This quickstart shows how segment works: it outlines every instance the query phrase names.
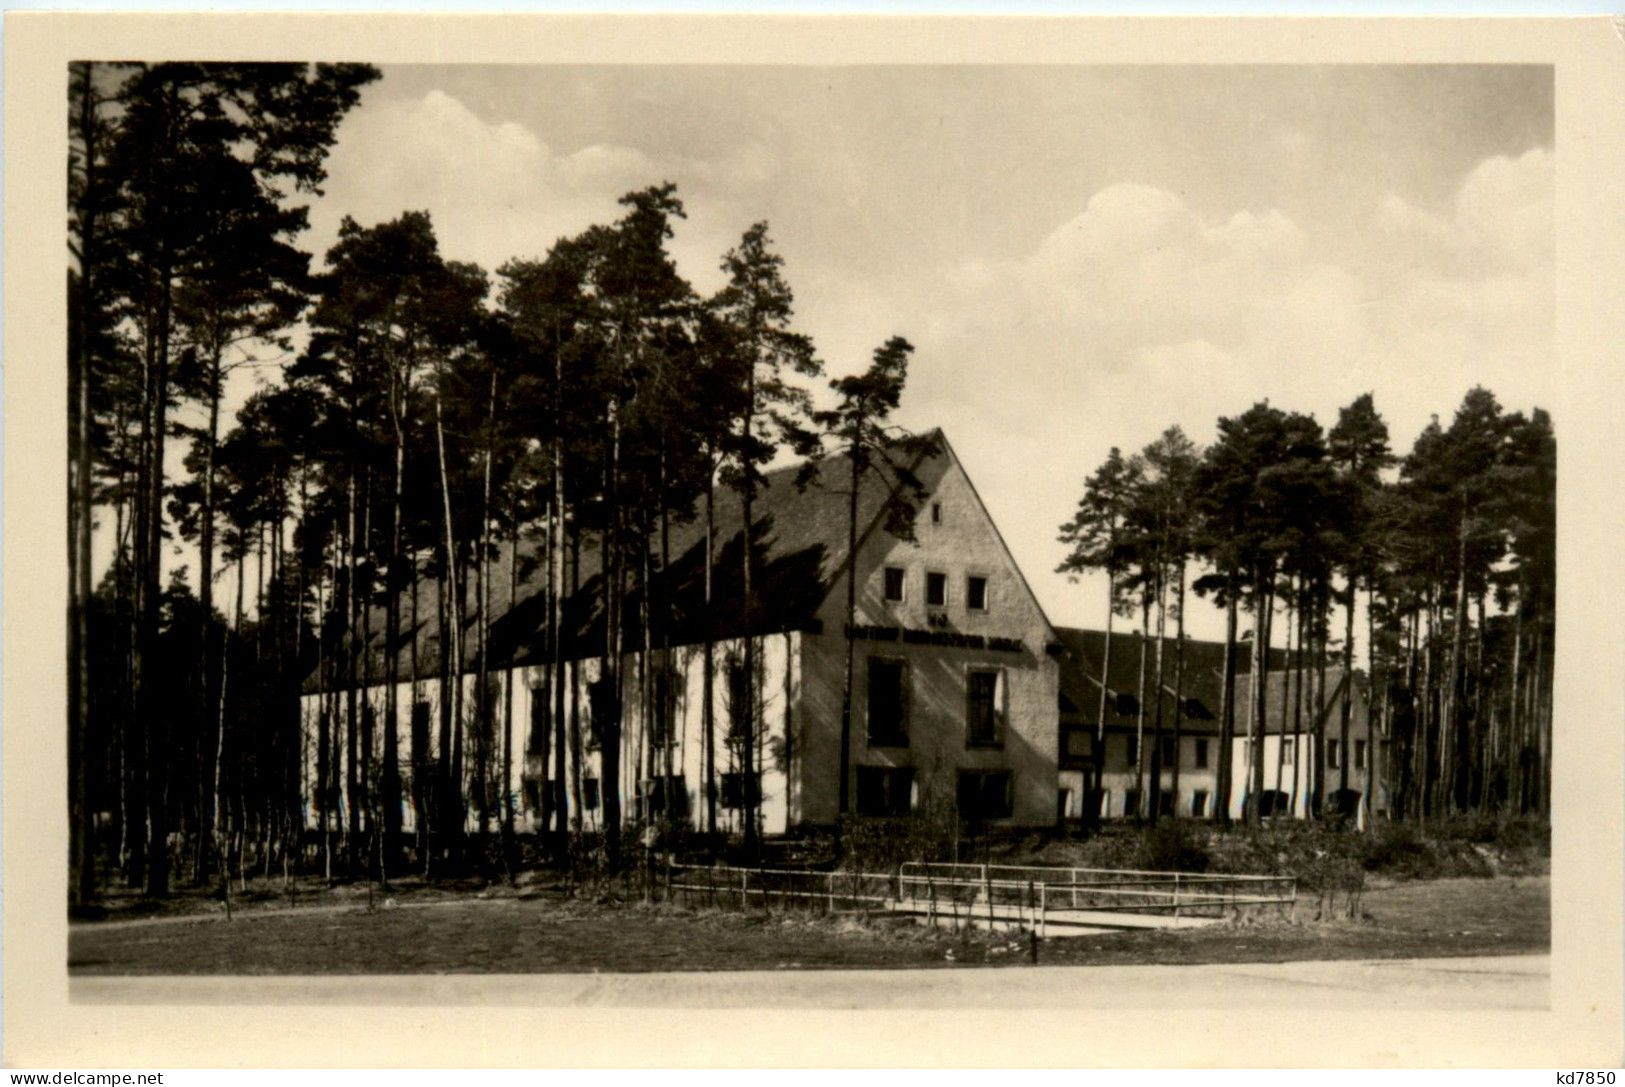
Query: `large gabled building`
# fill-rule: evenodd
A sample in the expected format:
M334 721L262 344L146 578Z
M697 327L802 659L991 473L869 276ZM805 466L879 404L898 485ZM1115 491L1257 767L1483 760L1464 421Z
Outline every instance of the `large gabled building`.
M388 720L382 609L368 619L368 653L329 662L309 681L302 708L307 826L347 825L349 804L368 804L366 786L381 781L385 730L394 730L405 830L422 820L430 781L462 732L460 800L469 826L498 819L512 802L520 829L536 829L560 802L591 827L602 818L605 790L618 787L627 817L658 812L705 826L714 804L719 827L737 830L748 789L757 793L764 833L831 824L839 819L841 735L848 641L847 578L856 578L848 807L855 814L885 816L938 807L996 826L1055 823L1059 688L1058 639L949 443L938 432L937 451L912 466L924 492L909 540L888 532L886 511L899 490L890 478L870 475L859 490L856 553L847 549L849 462L828 457L806 479L798 466L767 473L753 505L758 609L747 619L741 594L742 514L737 494L717 491L710 607L706 607L704 513L672 526L646 635L640 600L623 597L620 618L621 772L607 784L597 723L612 703L604 666L605 592L592 540L568 558L561 630L564 682L558 691L548 662L546 576L533 541L493 562L487 699L479 699L475 675L460 676L462 720L453 720L454 688L443 682L434 585L421 583L401 605L403 636L395 647L396 713ZM755 675L744 672L746 638L755 644ZM752 777L744 776L746 731L753 737Z
M1141 793L1154 795L1160 814L1200 818L1218 815L1224 644L1186 639L1182 675L1178 677L1175 639L1164 640L1161 692L1157 687L1157 641L1134 630L1116 632L1111 641L1110 666L1103 675L1107 641L1102 631L1062 627L1057 630L1064 647L1059 694L1059 802L1064 818L1081 819L1092 774L1095 746L1102 734L1102 693L1105 688L1104 761L1100 815L1115 819L1148 810ZM1371 729L1366 676L1329 666L1323 678L1311 668L1300 692L1298 674L1284 650L1272 650L1265 680L1263 812L1305 818L1310 810L1317 734L1326 739L1328 796L1339 788L1347 769L1351 806L1365 817L1368 776L1378 815L1387 811L1386 742ZM1235 727L1230 760L1229 816L1239 818L1246 812L1252 788L1247 709L1255 692L1247 643L1238 645L1234 686ZM1152 757L1159 711L1161 716L1160 783L1153 784ZM1347 751L1342 740L1342 702L1345 685L1351 694Z

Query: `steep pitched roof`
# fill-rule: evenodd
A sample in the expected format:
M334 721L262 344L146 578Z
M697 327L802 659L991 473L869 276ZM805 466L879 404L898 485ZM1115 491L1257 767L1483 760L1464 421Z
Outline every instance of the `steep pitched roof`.
M754 633L813 629L820 604L848 561L847 524L851 461L839 453L808 464L794 464L763 473L752 507L756 614L747 617L743 604L743 501L736 489L718 485L713 496L714 531L711 606L705 606L705 507L703 497L685 518L672 518L668 526L666 574L659 575L660 539L656 529L651 561L655 582L650 644L696 644L709 635L718 640ZM488 653L492 668L539 663L546 659L547 569L539 532L521 538L516 549L504 540L490 567L491 632ZM574 659L600 654L604 646L604 586L599 543L590 536L566 560L562 632L564 656ZM436 581L425 577L418 582L418 622L413 627L408 591L400 604L400 637L395 646L399 676L409 679L414 642L419 676L437 675L442 647ZM898 487L890 472L867 473L859 484L858 519L859 542L879 523ZM627 571L628 591L622 600L622 645L629 650L641 646L643 637L637 571ZM376 683L385 673L385 608L377 605L369 616L371 678ZM475 627L474 577L469 576L465 612L465 667L473 668ZM306 689L323 687L321 677L311 675ZM939 457L949 455L938 430Z
M1097 722L1101 689L1101 665L1105 656L1105 632L1063 627L1056 630L1065 649L1060 666L1061 717L1063 725L1093 725ZM1184 730L1191 732L1218 732L1223 702L1224 643L1186 639L1184 675L1180 689L1185 699ZM1106 721L1108 729L1133 729L1138 723L1140 651L1143 644L1146 651L1146 690L1155 686L1156 638L1142 639L1138 631L1114 631L1112 638ZM1276 733L1291 728L1312 729L1316 716L1307 699L1301 716L1296 713L1297 675L1284 650L1272 649L1266 683L1266 733ZM1250 644L1238 642L1235 666L1238 731L1245 729L1245 701L1250 690ZM1175 706L1175 641L1170 635L1164 647L1164 681L1161 693L1164 726L1171 727ZM1318 716L1336 720L1344 672L1331 666L1326 670L1325 695L1318 709ZM1356 671L1354 689L1357 701L1364 698L1365 675ZM1154 720L1154 705L1147 697L1146 722ZM1312 696L1315 681L1312 675L1304 690Z

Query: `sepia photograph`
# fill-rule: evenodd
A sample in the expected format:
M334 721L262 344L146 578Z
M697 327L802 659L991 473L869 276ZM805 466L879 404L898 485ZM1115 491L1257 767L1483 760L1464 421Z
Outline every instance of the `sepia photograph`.
M1553 1011L1554 838L1575 815L1553 766L1574 752L1560 692L1574 646L1559 613L1559 495L1576 483L1560 333L1558 65L1550 61L798 62L345 59L328 44L301 57L201 59L177 40L172 53L74 52L60 73L67 288L57 296L65 412L35 421L67 439L52 502L66 513L60 670L63 834L53 840L59 968L71 1008L180 1004L538 1004L580 1009L1279 1009L1496 1018ZM1619 838L1618 783L1595 829Z

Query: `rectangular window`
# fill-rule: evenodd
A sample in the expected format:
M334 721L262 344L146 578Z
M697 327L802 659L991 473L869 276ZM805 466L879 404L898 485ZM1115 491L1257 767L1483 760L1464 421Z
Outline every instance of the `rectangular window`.
M972 671L967 674L966 697L966 744L973 747L993 747L1002 744L1002 708L999 703L1002 692L1001 674L996 671Z
M546 752L548 746L549 734L548 691L543 685L534 685L529 688L530 702L529 728L526 751L532 753Z
M1339 769L1341 752L1339 740L1332 739L1327 741L1327 760L1329 769Z
M1130 789L1125 792L1124 805L1122 813L1123 817L1135 817L1141 813L1141 794L1138 790Z
M939 572L928 572L926 576L926 604L930 607L944 607L946 603L946 591L947 579L946 574Z
M745 806L745 775L741 772L726 772L721 775L720 790L720 799L722 807L731 810L742 810ZM755 806L759 806L761 801L761 773L757 772L750 775L750 798Z
M969 611L987 611L987 578L978 576L968 576L966 584L966 606Z
M749 733L753 712L752 686L743 661L735 659L727 663L727 687L728 735L730 740L741 740Z
M907 768L859 766L856 772L857 782L857 813L864 816L894 817L907 815L912 811L914 769Z
M1175 816L1176 796L1171 790L1158 790L1158 808L1160 816L1171 817Z
M1209 792L1205 790L1194 790L1191 808L1191 816L1199 818L1206 817Z
M1093 736L1085 729L1073 728L1066 731L1065 755L1072 760L1087 761L1091 756L1092 752Z
M906 666L903 661L883 658L870 658L868 662L866 703L867 709L867 740L872 746L907 746L906 698Z
M616 719L618 707L612 684L609 679L599 679L588 684L589 712L589 734L587 747L594 749L599 747L610 722Z
M1009 818L1013 810L1013 780L1011 772L1006 770L990 771L961 770L958 777L957 804L960 818L974 821Z
M680 775L662 775L649 780L647 784L651 810L663 813L671 820L681 820L689 815L689 796L684 777Z
M894 603L903 601L904 595L904 569L896 567L886 567L883 572L883 591L885 601Z
M1200 769L1206 769L1209 765L1209 741L1205 739L1196 739L1195 744L1195 768Z
M673 724L676 678L671 671L662 669L653 673L650 693L652 701L649 737L650 743L655 746L665 746L672 742L674 735Z
M1139 738L1133 734L1125 736L1124 763L1125 767L1134 768L1138 762L1138 748Z
M1281 740L1281 759L1288 764L1293 764L1295 761L1295 737L1286 737Z
M430 735L431 721L431 704L427 701L417 701L413 704L411 720L411 749L410 756L414 767L420 769L430 761L431 741Z
M1174 738L1170 736L1163 736L1161 743L1160 762L1162 770L1170 770L1175 766L1177 759L1177 750Z
M931 519L933 524L940 524L942 519L942 512L940 502L933 502L931 505Z
M1355 768L1362 770L1366 769L1367 751L1367 742L1364 740L1355 740L1354 745Z
M585 777L582 782L583 790L583 805L586 810L593 811L598 809L600 800L599 779L592 777Z

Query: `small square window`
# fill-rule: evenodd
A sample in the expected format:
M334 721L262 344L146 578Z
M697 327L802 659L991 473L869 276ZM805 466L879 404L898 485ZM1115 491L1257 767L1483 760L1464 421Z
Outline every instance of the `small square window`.
M902 602L904 593L904 572L902 568L894 567L886 567L883 572L884 590L884 599L888 602Z
M926 604L931 607L942 607L946 605L946 574L939 572L928 572L926 576Z
M968 576L966 584L966 606L968 610L977 611L985 611L987 607L987 578L978 576Z

